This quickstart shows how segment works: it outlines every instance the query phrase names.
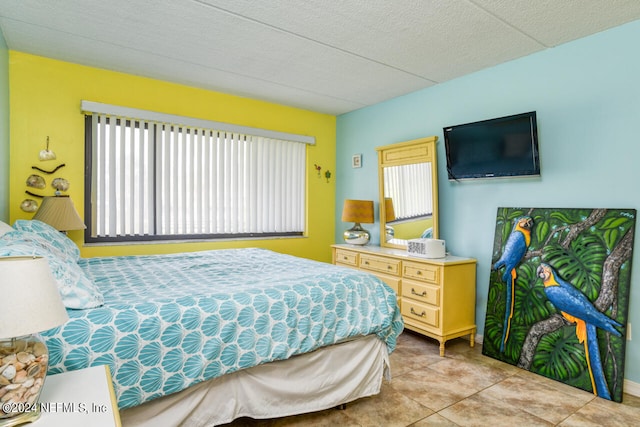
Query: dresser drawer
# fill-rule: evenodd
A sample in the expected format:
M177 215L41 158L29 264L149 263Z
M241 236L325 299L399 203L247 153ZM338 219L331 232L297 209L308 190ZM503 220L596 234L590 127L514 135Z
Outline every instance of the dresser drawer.
M358 265L358 253L339 249L336 249L335 262L343 265L347 265L357 267Z
M400 289L400 285L401 279L398 277L391 276L379 274L375 274L375 276L379 278L383 281L390 287L393 289L396 294L399 294Z
M387 274L396 275L400 275L400 266L401 262L398 260L362 254L360 258L359 264L360 268L369 270L374 271L382 272Z
M440 306L440 287L418 282L413 282L405 279L402 284L402 296L404 297L413 299L418 301L436 306Z
M432 283L436 284L440 284L440 267L438 266L411 262L406 260L403 264L403 277L405 277L413 279Z
M439 318L440 310L439 308L420 303L410 299L403 297L401 305L401 313L405 318L415 320L430 326L437 328L439 328Z

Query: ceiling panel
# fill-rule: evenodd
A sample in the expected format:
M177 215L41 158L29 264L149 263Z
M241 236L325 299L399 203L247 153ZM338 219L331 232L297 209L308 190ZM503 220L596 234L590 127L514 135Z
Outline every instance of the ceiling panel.
M263 0L67 0L60 2L41 0L3 0L0 12L0 27L9 48L52 58L234 94L332 114L340 114L411 92L640 18L640 1L611 0L607 1L506 0Z

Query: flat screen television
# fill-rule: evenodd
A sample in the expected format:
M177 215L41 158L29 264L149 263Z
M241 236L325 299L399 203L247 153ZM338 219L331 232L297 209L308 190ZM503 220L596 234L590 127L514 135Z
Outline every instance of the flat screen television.
M448 176L450 180L485 178L539 176L540 170L536 116L536 111L447 127L443 128L446 154Z

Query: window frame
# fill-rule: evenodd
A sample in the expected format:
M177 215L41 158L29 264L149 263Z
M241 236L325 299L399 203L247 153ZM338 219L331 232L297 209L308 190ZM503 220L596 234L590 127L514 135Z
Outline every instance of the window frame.
M288 232L266 232L258 233L254 232L246 233L168 234L159 235L154 233L158 229L157 222L158 214L155 203L153 203L153 212L150 217L154 234L138 235L98 236L92 236L93 219L92 198L92 189L93 157L92 112L84 111L85 136L85 169L84 214L86 227L84 235L85 243L95 244L106 243L104 244L141 242L153 243L182 241L189 242L229 240L268 239L286 237L304 237L307 232L306 220L302 231ZM308 189L305 183L304 210L304 217L308 215L307 209ZM153 177L154 199L157 182L156 168L154 160L153 171ZM305 154L305 162L304 169L306 170L307 162ZM120 120L137 120L133 119L120 118ZM156 133L154 131L154 143Z

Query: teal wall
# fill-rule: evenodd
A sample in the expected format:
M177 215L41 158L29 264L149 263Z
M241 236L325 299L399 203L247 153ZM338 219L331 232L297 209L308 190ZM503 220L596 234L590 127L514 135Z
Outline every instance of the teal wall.
M350 225L341 222L340 211L344 198L378 200L375 146L433 135L438 135L440 237L445 240L449 251L456 255L474 257L478 261L477 278L476 321L480 335L483 329L497 207L624 208L640 209L640 56L638 52L640 20L613 29L363 109L339 116L337 122L336 217L336 242L342 241L340 232ZM519 113L537 110L542 177L525 179L504 179L449 182L446 174L442 127ZM638 332L627 345L625 378L640 384L640 239L636 238L631 289L630 321ZM363 168L351 169L351 155L363 153ZM372 232L375 243L379 243L379 223L367 226Z
M9 223L9 120L9 87L8 64L8 50L5 41L0 31L0 221Z

